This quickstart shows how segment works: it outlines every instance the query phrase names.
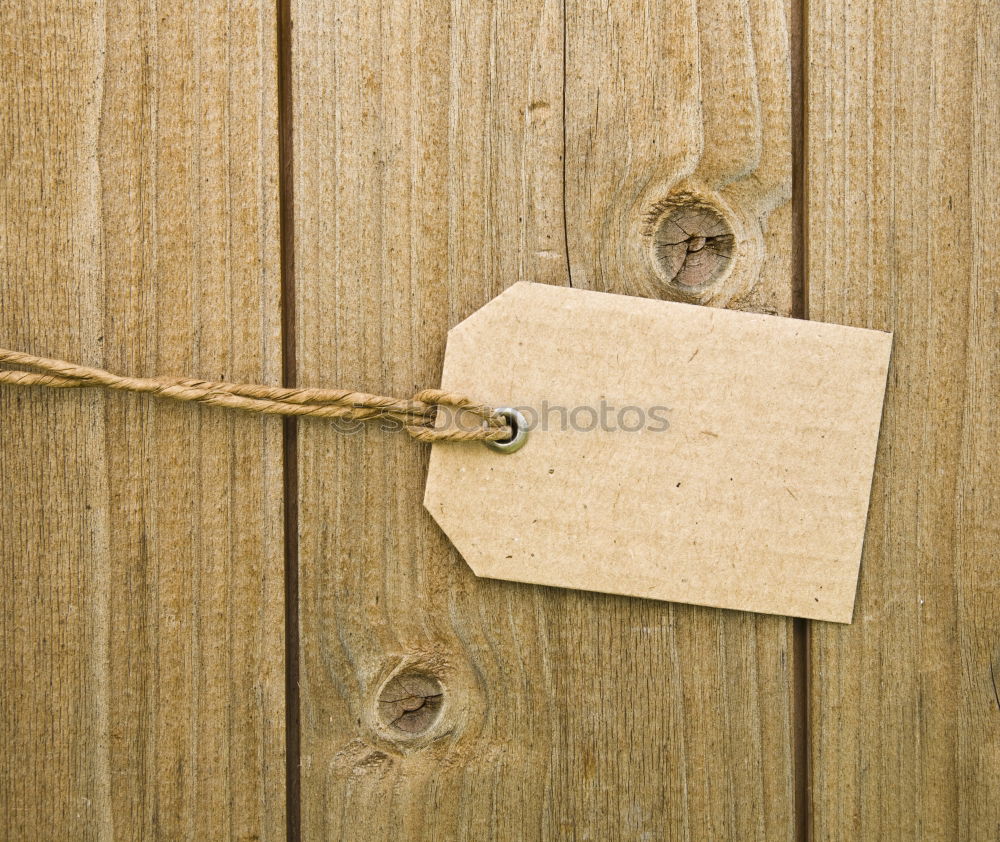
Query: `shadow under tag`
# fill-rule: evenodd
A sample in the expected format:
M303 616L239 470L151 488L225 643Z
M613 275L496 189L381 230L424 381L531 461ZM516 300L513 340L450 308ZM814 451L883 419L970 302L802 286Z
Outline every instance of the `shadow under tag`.
M516 284L450 331L441 386L491 404L519 408L530 429L526 445L514 454L498 453L478 443L433 445L424 504L477 576L839 622L851 622L891 346L891 333L523 282Z

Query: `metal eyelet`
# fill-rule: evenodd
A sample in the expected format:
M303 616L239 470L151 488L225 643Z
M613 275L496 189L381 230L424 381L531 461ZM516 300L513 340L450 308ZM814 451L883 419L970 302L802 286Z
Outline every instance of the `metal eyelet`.
M511 407L504 407L494 410L506 419L513 430L513 435L510 439L499 441L488 441L484 442L489 448L505 454L511 454L521 449L527 441L528 435L528 426L523 414Z

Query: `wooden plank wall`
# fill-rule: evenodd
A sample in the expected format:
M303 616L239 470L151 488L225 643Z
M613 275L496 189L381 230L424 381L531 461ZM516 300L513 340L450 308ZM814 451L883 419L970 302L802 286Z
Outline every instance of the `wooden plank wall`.
M0 390L0 736L0 834L6 839L285 838L317 839L992 839L1000 836L1000 610L994 560L1000 540L997 230L1000 14L976 0L856 5L842 0L630 0L597 6L577 0L377 0L251 0L223 7L92 0L70 9L38 1L1 5L0 345L141 374L172 373L273 383L286 380L405 395L438 381L446 330L518 278L890 329L897 335L855 624L845 627L476 579L420 507L427 451L400 434L304 420L282 446L281 423L117 394ZM791 73L802 47L805 132L794 133ZM285 561L298 566L290 584L292 661L284 663ZM290 780L285 770L285 671L290 678ZM791 203L794 146L802 145L797 208Z
M0 389L0 652L0 804L0 835L6 840L71 839L279 839L284 833L284 755L280 423L94 390L44 391ZM0 345L143 375L170 373L279 382L280 366L278 303L276 88L274 13L267 3L247 3L230 11L185 3L164 11L153 4L38 2L0 5L2 179L0 185Z
M812 825L815 839L988 840L1000 838L1000 694L1000 582L996 573L1000 540L1000 422L1000 300L998 296L997 197L1000 186L996 134L1000 121L1000 15L995 5L968 2L862 4L825 0L810 4L808 207L809 317L895 331L894 352L854 624L846 628L814 623L811 650Z

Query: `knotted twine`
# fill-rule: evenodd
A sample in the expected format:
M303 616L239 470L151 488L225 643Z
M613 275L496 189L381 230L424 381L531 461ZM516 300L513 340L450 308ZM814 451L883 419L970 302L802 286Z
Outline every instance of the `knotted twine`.
M466 396L435 389L423 389L408 400L337 389L291 388L209 381L174 377L137 378L122 376L103 370L0 348L0 362L35 370L0 369L0 384L61 388L97 387L149 394L160 397L271 415L332 418L367 422L387 419L400 423L411 437L424 442L501 441L511 438L512 432L506 418L490 407L473 401ZM443 406L476 416L480 420L477 426L451 426L435 428L436 414Z

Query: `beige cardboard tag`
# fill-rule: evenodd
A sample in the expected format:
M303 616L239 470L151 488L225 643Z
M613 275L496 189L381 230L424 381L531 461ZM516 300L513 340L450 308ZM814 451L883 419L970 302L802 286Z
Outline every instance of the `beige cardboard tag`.
M450 331L441 386L497 406L520 407L531 429L523 450L503 455L477 443L433 445L425 498L427 508L478 576L842 622L851 621L891 344L890 333L522 282L515 285Z

